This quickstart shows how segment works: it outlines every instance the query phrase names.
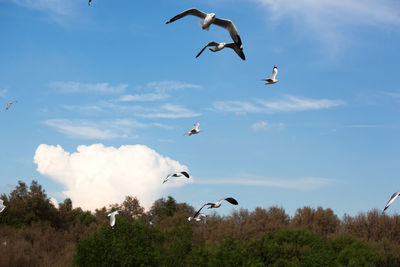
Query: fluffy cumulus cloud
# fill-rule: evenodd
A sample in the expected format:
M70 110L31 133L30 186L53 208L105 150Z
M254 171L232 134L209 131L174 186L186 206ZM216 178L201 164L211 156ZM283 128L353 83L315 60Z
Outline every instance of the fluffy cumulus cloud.
M181 186L192 181L192 179L171 179L167 184L162 184L163 179L172 171L187 171L187 167L177 161L161 155L154 150L144 145L126 145L118 148L105 146L101 144L85 145L78 146L77 151L73 153L66 152L60 145L54 146L45 144L41 144L37 149L33 160L37 166L37 172L49 177L65 186L64 195L72 199L74 205L91 210L115 203L121 203L127 194L138 197L141 203L145 208L149 208L155 200L159 198L162 191L169 187Z

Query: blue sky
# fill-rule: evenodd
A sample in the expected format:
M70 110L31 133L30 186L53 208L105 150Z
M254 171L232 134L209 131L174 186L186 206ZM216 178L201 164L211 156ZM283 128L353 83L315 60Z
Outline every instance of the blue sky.
M1 192L8 193L20 179L29 183L34 178L44 186L49 196L61 201L68 196L76 203L88 208L122 201L126 194L138 195L144 203L169 195L197 207L225 196L235 197L243 208L281 206L292 215L297 208L305 206L331 208L340 216L383 207L394 192L399 190L400 132L400 87L397 80L400 69L400 5L398 1L359 0L341 1L274 1L266 0L172 1L146 2L93 0L90 8L84 0L59 1L0 0L0 56L0 101L4 107L10 100L19 100L7 111L1 107L0 116L3 125L0 141ZM231 42L228 32L212 25L208 32L200 28L195 17L187 17L167 25L166 21L182 11L192 7L233 20L242 38L246 62L228 48L214 54L207 50L196 60L195 56L208 41ZM173 181L169 184L161 185L164 175L171 170L187 169L194 179L187 181ZM277 84L265 86L260 79L269 76L275 64L279 69ZM204 132L190 137L182 135L197 121ZM227 204L217 212L228 214L233 208ZM395 202L388 212L398 212L400 205ZM87 195L92 196L93 203L84 202ZM120 146L127 146L125 155ZM93 152L85 155L85 148Z

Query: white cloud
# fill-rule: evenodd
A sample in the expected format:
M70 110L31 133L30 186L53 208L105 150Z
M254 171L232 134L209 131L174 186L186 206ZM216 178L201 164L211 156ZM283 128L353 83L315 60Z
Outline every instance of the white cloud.
M219 179L200 179L196 180L196 183L204 184L217 185L232 185L255 186L274 187L290 189L309 190L313 190L323 186L329 185L335 182L334 180L325 178L313 177L308 177L310 178L305 178L289 180L282 179L266 178L251 179L245 178Z
M53 197L50 198L50 203L51 203L58 209L59 208L59 204L57 200L58 199L56 199Z
M72 199L74 206L79 206L85 209L93 210L114 203L121 203L127 194L136 196L147 210L155 200L159 198L162 191L170 187L178 187L191 182L193 179L174 179L163 185L162 181L168 173L175 171L187 171L187 167L174 160L163 156L146 146L142 145L128 145L117 148L105 146L101 144L95 144L88 146L78 146L77 151L73 153L66 152L60 145L54 146L42 144L37 148L34 158L34 162L37 166L37 171L64 185L66 189L62 193Z
M341 100L319 99L302 98L298 97L288 95L290 96L285 96L283 100L274 100L270 101L266 100L255 100L254 102L238 101L218 101L213 103L213 110L217 111L228 112L234 112L239 114L248 113L264 113L268 114L280 112L303 111L310 110L314 110L325 109L342 105L345 103Z
M164 93L148 93L146 94L134 94L124 95L117 99L118 102L124 102L135 101L139 102L152 101L162 100L170 97L170 96Z
M265 130L267 129L268 123L263 121L255 123L252 126L252 127L254 131Z
M70 82L53 82L49 85L56 88L60 91L64 93L104 93L111 94L120 93L124 91L127 87L129 85L125 84L120 84L115 86L111 86L107 83L90 83Z
M23 7L42 11L54 14L54 15L63 16L70 15L75 9L76 4L79 1L73 0L64 1L60 0L13 0L11 1L18 5Z
M269 11L268 17L270 21L276 23L281 20L285 23L291 19L297 30L299 30L303 33L307 33L306 36L319 39L331 48L335 47L338 51L343 45L353 34L349 31L352 26L358 26L362 25L373 26L392 26L397 28L400 24L400 2L388 0L346 0L344 1L336 0L253 0L267 7Z
M49 126L52 127L61 133L73 138L84 139L95 139L100 140L120 138L137 138L138 134L134 134L134 130L151 127L155 127L167 129L171 129L171 126L158 123L144 123L128 118L119 118L119 119L99 121L80 120L54 119L45 120L44 123Z
M80 121L74 121L63 119L52 119L44 121L45 124L54 128L58 131L68 136L73 138L88 139L97 139L99 140L130 137L130 131L124 129L120 126L123 126L121 121L102 122Z
M201 113L197 113L190 110L184 107L178 105L168 104L169 103L162 105L161 108L153 110L143 113L137 113L133 115L146 118L166 118L171 119L196 117L201 115Z
M201 86L193 84L183 82L179 81L163 81L159 82L151 82L146 85L151 88L152 88L157 91L161 91L162 92L172 90L180 90L194 88L201 88Z

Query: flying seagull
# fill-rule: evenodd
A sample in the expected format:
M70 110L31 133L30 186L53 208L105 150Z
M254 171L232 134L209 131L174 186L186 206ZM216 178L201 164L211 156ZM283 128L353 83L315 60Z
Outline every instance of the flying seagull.
M235 199L231 197L227 197L227 198L220 199L218 202L212 203L213 202L206 203L199 209L193 217L194 218L196 218L200 212L204 207L208 205L209 207L207 208L219 208L221 205L223 200L225 200L234 205L238 205L238 203Z
M245 60L245 56L243 52L243 49L238 47L235 43L219 43L212 41L213 42L209 42L206 46L205 45L202 49L196 56L196 58L200 56L202 53L207 47L214 46L213 48L209 48L210 51L215 52L219 51L225 48L226 47L233 49L236 53L238 55L239 55L242 60Z
M391 196L391 197L389 201L387 203L382 213L384 213L387 208L391 205L400 194L400 191L399 191L395 193Z
M91 3L92 0L89 0L88 4L90 7Z
M184 134L190 136L191 136L191 135L200 133L202 130L198 129L198 128L200 124L198 123L196 123L191 130Z
M115 224L115 216L118 214L120 214L118 213L123 211L121 210L117 210L115 211L110 213L106 216L110 217L110 226L113 228Z
M3 200L0 199L0 213L7 207L3 204Z
M12 102L8 102L6 108L6 110L10 110L8 109L10 108L12 104L16 103L18 101L10 101Z
M201 221L202 218L204 218L204 222L206 222L206 215L202 213L200 213L195 217L188 217L188 220L189 222L194 219L194 220L198 222Z
M163 184L169 180L169 178L174 177L180 177L185 176L186 178L190 178L189 174L185 171L181 171L183 172L178 172L169 174L165 179L164 178Z
M217 18L215 14L214 13L210 13L208 14L201 11L195 8L191 8L191 9L186 10L167 21L166 24L168 24L173 22L188 15L191 15L196 16L203 19L204 20L199 22L199 23L203 30L209 30L210 25L213 24L224 28L229 31L230 35L232 39L237 45L237 46L241 48L242 47L242 43L239 35L237 30L235 26L231 20Z
M276 76L278 72L278 69L275 65L272 72L272 73L270 77L271 78L263 79L262 80L267 82L265 83L266 85L269 84L273 84L278 82L278 80L276 80Z

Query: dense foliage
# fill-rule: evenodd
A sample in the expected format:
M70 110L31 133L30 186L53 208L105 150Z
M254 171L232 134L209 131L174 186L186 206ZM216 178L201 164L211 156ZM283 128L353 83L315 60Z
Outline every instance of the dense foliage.
M292 218L280 207L256 208L253 212L243 209L234 212L229 216L221 217L215 214L208 216L206 222L187 221L187 217L193 214L194 208L185 203L177 203L172 197L156 200L150 210L146 213L136 197L127 196L123 203L101 208L92 213L74 207L71 200L67 199L56 208L51 202L40 185L34 180L29 187L22 182L8 195L1 196L7 207L0 215L0 266L189 266L400 266L400 216L396 215L390 216L382 215L380 211L374 210L353 217L346 215L340 220L331 209L305 207L298 209ZM108 213L117 209L122 209L113 230L109 225Z

